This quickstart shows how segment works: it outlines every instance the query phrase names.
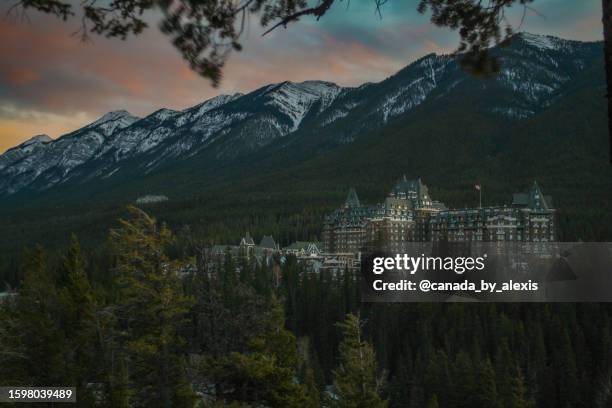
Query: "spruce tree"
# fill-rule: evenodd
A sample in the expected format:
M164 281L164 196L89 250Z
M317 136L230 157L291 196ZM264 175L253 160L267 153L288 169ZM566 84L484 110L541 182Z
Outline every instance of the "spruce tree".
M17 312L15 300L9 298L0 302L0 332L0 384L26 384L27 375L25 362L26 356L20 328L20 321Z
M379 375L374 351L371 345L364 340L362 323L356 315L348 314L345 321L338 324L343 337L339 347L339 365L334 372L334 383L335 397L333 403L336 407L347 408L386 408L389 403L380 396L384 382L384 377Z
M474 406L475 390L475 384L474 369L470 357L466 352L462 350L457 355L453 366L454 390L454 395L453 399L456 407L461 408L471 408Z
M166 249L173 240L173 234L164 226L159 226L154 219L141 210L130 206L131 220L121 220L121 228L111 231L111 241L115 250L117 279L119 294L119 331L122 335L122 344L126 354L127 368L132 389L132 404L139 406L158 407L192 407L194 398L186 378L184 355L184 341L179 332L190 303L183 293L179 274L183 266L180 262L172 260L166 255Z
M427 408L439 408L439 405L438 400L436 394L433 394L429 400L427 404Z
M504 339L501 343L498 350L496 358L496 367L497 389L500 406L504 408L521 408L526 406L526 391L524 383L524 379L519 366L513 358L506 340Z
M306 392L308 399L308 406L304 408L320 408L321 406L320 390L319 389L315 377L314 370L310 368L306 370L306 374L304 384L306 388Z
M400 356L396 371L392 377L392 381L390 381L388 390L390 397L390 407L404 407L409 406L411 398L411 391L412 383L402 357Z
M99 350L95 328L95 316L97 307L94 294L86 273L86 265L78 239L73 235L71 239L71 243L63 258L61 268L61 275L64 285L61 289L61 298L63 306L62 315L62 325L65 333L66 343L68 352L66 361L68 366L70 383L76 386L79 401L92 400L92 396L88 394L87 383L93 380L96 375L96 356Z
M489 358L487 358L481 362L479 369L475 394L475 406L485 408L494 408L498 406L495 372L491 362Z
M25 274L21 289L17 297L16 314L19 320L17 328L24 357L21 361L26 375L27 385L36 386L45 386L51 384L64 384L67 378L66 356L67 350L61 323L62 310L58 291L52 274L47 266L47 257L41 247L37 246L35 250L26 252L24 256L25 268Z
M558 339L557 349L555 353L555 367L557 372L564 372L563 378L559 378L559 403L564 404L568 403L570 406L574 406L579 400L576 360L574 352L567 329L565 327L561 329L561 334Z
M312 383L307 387L296 382L298 360L296 338L284 328L284 320L282 306L273 298L268 314L260 332L249 340L247 348L240 352L236 351L217 357L204 356L202 364L198 367L200 382L207 385L204 390L214 401L213 407L223 403L235 407L257 406L265 406L281 408L297 408L314 406Z
M452 384L447 354L444 351L440 350L430 357L429 364L425 370L424 381L426 395L436 394L438 400L442 406L447 406L452 403L451 384Z

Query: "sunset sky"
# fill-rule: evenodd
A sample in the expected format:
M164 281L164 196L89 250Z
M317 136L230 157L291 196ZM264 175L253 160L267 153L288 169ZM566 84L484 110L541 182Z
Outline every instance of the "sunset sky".
M418 58L430 52L445 53L453 51L458 44L457 34L432 26L427 15L423 16L416 12L417 1L391 0L384 6L382 19L375 14L373 1L366 0L350 1L348 9L344 0L318 22L308 18L263 38L257 20L251 20L243 39L244 51L231 55L220 87L216 89L206 80L195 75L153 23L141 36L123 41L94 37L93 42L83 43L71 34L80 26L77 17L65 22L34 12L29 12L29 21L0 18L0 153L34 135L43 133L56 137L87 124L108 111L124 109L140 117L163 107L180 110L222 93L249 92L263 85L286 80L299 81L314 79L328 80L343 85L358 85L364 82L381 80ZM537 12L529 12L521 30L587 41L602 40L601 0L568 1L552 0L536 0L532 5ZM521 11L515 10L509 17L512 24L519 24ZM0 12L5 15L9 2L2 2Z

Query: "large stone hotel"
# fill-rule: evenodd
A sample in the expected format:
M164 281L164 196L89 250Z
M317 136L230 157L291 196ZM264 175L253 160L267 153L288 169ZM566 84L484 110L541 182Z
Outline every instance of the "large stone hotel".
M420 241L440 241L459 242L472 241L493 242L506 241L529 242L555 241L555 213L550 196L545 196L535 181L527 192L514 194L511 205L475 208L449 209L442 203L434 200L430 197L427 186L419 180L407 180L405 176L396 184L383 203L373 206L361 205L355 190L351 189L342 208L336 210L326 218L322 235L324 253L353 254L360 252L366 243L381 241L391 250L400 250L402 243Z

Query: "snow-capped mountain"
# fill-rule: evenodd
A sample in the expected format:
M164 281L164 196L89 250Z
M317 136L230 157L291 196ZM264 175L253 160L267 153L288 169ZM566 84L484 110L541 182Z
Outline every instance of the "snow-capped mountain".
M0 168L0 190L5 194L11 194L33 183L44 186L50 187L65 180L70 177L70 173L76 168L95 158L113 135L134 123L139 119L125 111L114 111L106 114L99 119L83 128L54 140L48 140L48 137L39 137L31 144L25 143L11 150L0 156L0 160L4 161L6 155L13 152L12 156L20 156L18 160L13 161Z
M270 147L290 149L294 146L312 145L314 152L352 142L373 129L380 129L404 117L420 106L441 106L464 95L470 95L471 110L507 121L523 120L543 110L563 94L586 66L601 62L601 44L586 43L524 33L514 37L511 46L492 50L500 56L502 69L496 76L485 80L472 78L462 70L454 57L431 54L419 59L383 81L350 88L323 81L285 82L266 86L247 94L221 95L182 111L161 109L143 118L136 117L125 111L110 112L83 128L54 140L45 135L37 136L0 155L0 196L11 195L21 191L42 191L60 185L116 178L129 169L131 175L146 175L189 158L205 157L206 162L241 160Z
M17 146L10 149L0 156L0 170L28 156L34 154L38 150L44 148L45 144L52 141L53 139L47 135L38 135L31 138Z

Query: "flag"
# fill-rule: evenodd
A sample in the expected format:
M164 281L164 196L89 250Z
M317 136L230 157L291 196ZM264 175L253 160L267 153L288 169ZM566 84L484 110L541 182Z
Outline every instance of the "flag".
M475 189L479 191L481 190L481 186L480 183L476 183L478 184L475 184Z

